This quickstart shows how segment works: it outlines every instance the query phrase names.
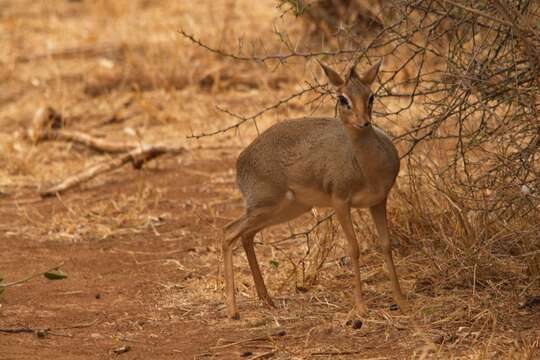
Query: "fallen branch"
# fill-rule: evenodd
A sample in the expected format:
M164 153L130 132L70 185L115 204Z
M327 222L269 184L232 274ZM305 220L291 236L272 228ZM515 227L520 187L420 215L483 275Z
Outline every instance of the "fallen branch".
M50 140L57 140L77 143L88 147L99 152L114 153L122 153L130 151L138 147L139 143L114 142L94 137L83 132L67 130L63 128L63 117L51 107L42 107L37 110L32 121L31 129L28 132L29 138L35 143Z
M88 147L99 152L114 153L123 153L132 150L138 146L138 144L134 143L111 142L103 139L93 137L93 136L78 131L60 130L51 130L46 135L46 140L58 140L77 143Z
M27 327L5 328L0 328L0 333L18 334L19 333L32 333L36 334L36 336L40 337L44 337L48 335L61 336L68 337L72 337L72 335L53 333L50 331L56 330L60 330L75 329L91 327L97 323L98 319L96 319L88 323L84 323L66 327L56 328L31 328Z
M37 329L33 329L24 327L22 328L0 328L0 332L7 333L33 333L37 331Z
M132 163L135 168L139 169L146 162L164 154L171 154L175 155L183 153L186 151L184 147L180 146L152 145L142 145L142 147L138 148L109 161L93 165L85 169L80 173L69 177L60 183L40 192L40 196L45 197L54 195L94 178L99 175L120 167L128 163Z
M81 144L97 151L106 153L121 154L119 157L87 167L80 173L71 176L59 183L51 187L40 192L41 197L52 196L94 178L99 175L118 168L128 163L132 163L134 168L140 169L144 163L164 154L180 154L186 151L183 146L156 145L124 142L113 142L95 137L79 131L74 131L63 129L63 117L51 107L42 107L36 111L28 135L31 140L36 143L48 140L59 140Z

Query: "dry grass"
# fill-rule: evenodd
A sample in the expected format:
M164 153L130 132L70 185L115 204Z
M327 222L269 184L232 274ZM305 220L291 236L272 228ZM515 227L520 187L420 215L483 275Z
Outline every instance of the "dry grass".
M371 310L360 335L344 324L351 304L351 273L346 260L343 234L335 222L327 221L305 236L282 240L311 227L324 213L306 215L294 223L267 230L257 239L259 256L270 290L278 298L279 310L268 311L257 302L247 261L238 250L235 258L243 319L235 325L223 320L221 273L213 265L220 261L218 238L221 226L241 211L231 167L197 172L208 180L197 191L213 196L213 200L184 198L179 202L169 203L164 190L151 181L122 192L122 180L138 175L131 170L119 170L86 184L81 192L59 202L64 210L51 217L36 208L21 207L19 214L23 226L7 231L6 236L77 243L160 231L160 226L175 214L201 225L201 234L179 231L174 235L198 243L189 256L191 267L186 270L178 253L165 262L190 273L180 284L163 281L160 308L178 310L182 319L203 321L209 328L241 328L248 335L254 331L287 328L294 340L285 345L275 341L269 348L282 358L310 358L311 354L328 352L327 358L352 358L341 351L363 350L366 358L414 358L521 359L539 356L539 306L527 305L527 300L540 296L539 216L505 223L462 210L458 191L449 179L437 176L437 158L446 156L444 143L429 143L408 160L390 200L390 222L396 246L398 272L415 311L405 317L388 310L391 297L370 217L363 211L354 216L358 237L367 243L363 252L363 278ZM64 113L68 126L111 139L137 140L137 132L146 142L165 141L184 144L192 153L180 159L162 159L149 166L144 175L206 161L230 161L258 133L253 123L219 136L187 141L191 133L221 128L237 120L216 109L216 104L247 116L298 90L320 72L314 63L291 59L285 68L223 59L185 41L175 30L182 28L209 43L235 52L240 38L247 54L252 47L276 54L284 49L274 29L287 30L293 40L302 38L302 25L289 17L281 18L275 1L230 0L226 1L47 1L20 0L0 3L0 120L0 192L24 202L46 184L53 183L105 157L67 143L46 142L35 145L25 135L34 111L45 103ZM330 102L306 107L302 97L264 115L256 122L260 131L283 118L301 116L311 112L333 114ZM380 126L394 132L405 129L420 109L411 107L395 124L381 120ZM384 104L389 110L400 105L390 100ZM101 126L113 114L116 120ZM114 193L103 191L112 184Z

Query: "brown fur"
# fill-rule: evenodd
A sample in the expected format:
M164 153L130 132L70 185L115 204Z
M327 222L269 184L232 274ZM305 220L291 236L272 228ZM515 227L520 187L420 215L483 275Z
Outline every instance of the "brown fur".
M291 220L316 206L333 207L346 235L355 274L355 302L359 313L365 312L360 279L358 242L355 237L350 216L350 208L370 208L382 243L392 282L394 297L404 311L408 306L401 292L392 258L386 222L386 199L399 171L399 157L394 145L382 130L371 125L371 106L368 99L373 96L368 86L375 80L380 64L374 66L360 78L352 68L345 80L329 67L322 65L327 76L341 98L339 119L325 118L306 118L284 121L273 126L259 136L240 155L237 162L237 183L244 197L246 205L246 214L226 226L223 246L228 314L232 318L238 317L235 299L234 282L232 270L232 244L237 238L241 238L254 278L258 296L273 307L273 302L268 294L254 253L253 236L265 227Z
M382 201L393 184L399 170L399 157L390 139L379 129L372 126L360 132L353 138L347 134L346 129L339 120L328 118L305 118L294 120L287 120L275 125L263 133L240 154L237 163L237 183L246 201L246 209L250 209L277 203L283 198L288 190L299 188L308 188L329 199L333 196L352 200L355 194L368 188L370 192L379 194L373 205ZM311 207L316 206L330 206L330 202L322 203L308 199L297 198L299 202Z

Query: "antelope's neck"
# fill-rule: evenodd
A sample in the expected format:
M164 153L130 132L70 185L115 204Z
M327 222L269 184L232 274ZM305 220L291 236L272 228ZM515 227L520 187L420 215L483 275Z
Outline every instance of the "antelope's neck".
M390 141L385 142L381 137L385 135L377 134L377 130L371 126L359 129L348 128L346 129L353 148L353 161L362 173L365 179L369 183L379 183L385 188L392 185L399 170L399 158L395 149Z

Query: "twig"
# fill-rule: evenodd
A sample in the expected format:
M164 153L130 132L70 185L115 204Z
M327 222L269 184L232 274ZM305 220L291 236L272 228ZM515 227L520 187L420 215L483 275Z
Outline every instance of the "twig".
M262 359L265 358L273 356L277 351L278 350L274 350L272 351L271 351L261 354L255 356L250 358L250 360Z
M237 345L244 344L244 343L260 341L265 341L269 340L269 337L267 336L263 337L256 337L242 340L226 344L223 345L219 345L211 347L213 349L221 349L231 347Z
M107 162L100 163L89 167L85 169L80 173L67 178L60 183L40 192L40 196L45 197L54 195L94 178L99 175L120 167L128 163L132 163L135 168L140 168L144 163L164 154L170 154L175 155L184 153L187 150L182 146L150 145L143 144L143 147L131 151Z
M272 340L273 337L282 337L286 335L284 331L277 331L276 333L265 336L257 337L250 338L230 343L222 345L219 345L211 347L211 349L220 349L229 347L250 342L261 341L265 341Z
M121 153L133 150L139 146L137 143L113 142L98 138L79 131L71 131L63 128L64 122L63 116L51 107L40 107L36 112L32 121L31 127L28 131L29 138L36 143L48 140L59 140L77 143L88 147L99 152L116 153Z
M124 337L119 337L116 339L123 341L136 343L150 345L156 345L156 343L144 341L131 339Z
M317 352L309 354L312 356L337 356L350 355L354 355L362 353L364 351L357 350L359 351L333 351Z
M521 27L514 23L509 22L491 15L482 11L460 4L450 0L442 0L445 2L461 9L472 13L479 16L493 21L502 24L511 28L514 28L525 33L531 33L536 34L535 32Z
M92 321L87 323L83 323L67 327L55 328L52 330L66 330L73 329L86 328L90 327L94 325L98 322L99 318L96 318L96 319Z
M269 245L273 245L281 243L298 237L310 235L318 226L324 222L325 222L332 218L335 212L331 212L331 213L317 220L315 224L313 225L308 229L304 231L296 233L293 233L287 237L282 239L277 240L273 242L268 243Z
M50 130L41 140L59 140L81 144L99 152L112 153L123 153L132 150L139 145L136 143L131 143L113 142L98 138L79 131L61 130Z
M241 61L253 61L264 62L272 60L277 60L282 63L290 58L297 57L309 58L321 56L336 56L342 54L353 54L362 51L362 49L349 49L333 51L305 52L293 52L285 54L277 54L256 56L258 55L246 56L238 55L214 48L204 43L199 39L181 29L177 31L178 33L200 47L205 49L210 52L226 57Z
M88 167L78 174L69 177L60 183L40 192L41 197L51 196L66 190L101 174L120 167L129 162L131 162L135 168L140 169L145 162L167 153L176 155L186 151L183 146L170 146L157 144L153 145L149 144L135 143L112 142L97 138L87 134L77 131L71 131L63 129L62 116L51 107L42 107L37 110L32 121L32 125L28 132L30 139L37 143L46 140L63 140L82 144L98 151L112 153L123 153L120 157Z
M98 319L95 319L94 321L87 323L78 324L73 326L56 328L30 328L26 327L14 328L0 328L0 332L9 333L36 333L39 331L44 331L50 335L68 337L72 337L72 335L68 335L55 333L51 332L52 330L56 331L57 330L65 330L72 329L85 328L90 327L97 323ZM126 340L125 338L121 340Z
M287 103L293 99L301 96L309 92L314 91L321 88L326 85L315 85L308 88L303 88L303 89L284 98L271 105L266 107L254 114L249 116L244 116L231 112L230 110L224 109L218 106L217 109L227 114L241 120L226 127L210 132L204 133L194 134L187 136L188 140L193 138L198 139L204 137L212 136L217 134L224 133L230 130L238 128L243 124L249 121L253 121L267 112L276 109L281 106Z
M38 329L33 329L25 327L20 327L22 328L0 328L0 332L7 333L33 333Z

